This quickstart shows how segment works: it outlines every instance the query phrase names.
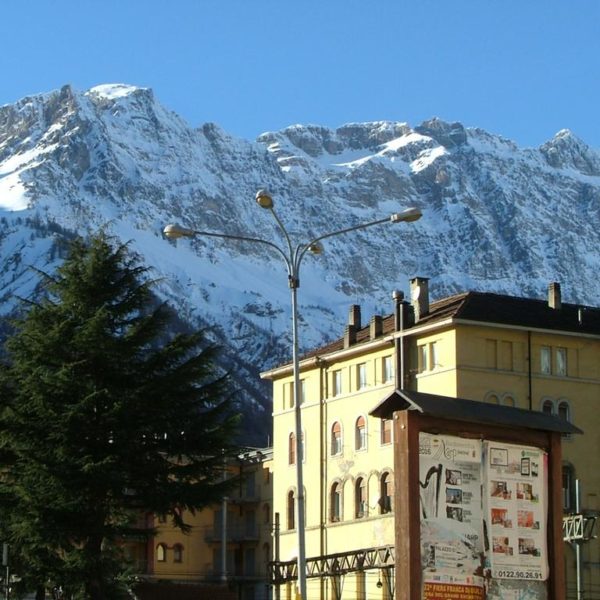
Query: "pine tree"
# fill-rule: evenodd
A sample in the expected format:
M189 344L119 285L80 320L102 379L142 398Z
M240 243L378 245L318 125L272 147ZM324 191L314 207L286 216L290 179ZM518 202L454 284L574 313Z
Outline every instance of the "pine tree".
M169 311L165 305L156 306L147 267L141 266L125 245L116 245L103 233L86 242L78 238L71 245L69 255L54 277L41 273L47 293L42 301L31 303L8 340L0 377L1 406L0 423L0 509L4 533L26 563L29 574L40 584L50 581L67 587L74 596L96 600L119 597L112 583L122 566L118 541L144 511L171 516L175 524L183 529L182 509L194 511L220 499L225 491L222 475L223 460L235 450L232 442L236 421L228 395L226 377L215 375L215 348L206 344L201 333L179 334L168 339Z

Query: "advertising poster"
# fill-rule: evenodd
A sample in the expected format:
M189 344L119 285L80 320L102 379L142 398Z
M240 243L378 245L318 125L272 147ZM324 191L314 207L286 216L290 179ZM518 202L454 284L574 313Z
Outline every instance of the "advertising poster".
M484 445L485 509L490 551L488 558L493 578L518 580L545 581L548 577L548 567L546 537L547 500L546 496L547 456L543 449L486 441Z
M482 475L482 441L451 436L443 436L420 432L419 437L419 464L421 531L421 558L423 589L422 596L423 600L480 600L484 598L483 581L483 555L484 549L481 487Z

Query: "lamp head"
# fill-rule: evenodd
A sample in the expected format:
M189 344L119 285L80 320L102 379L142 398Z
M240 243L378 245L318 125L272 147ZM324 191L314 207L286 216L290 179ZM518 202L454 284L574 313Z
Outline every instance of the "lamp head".
M421 210L415 207L411 207L404 210L399 213L395 213L391 215L390 219L392 223L401 222L411 222L416 221L421 218L422 214Z
M183 237L192 237L196 234L193 230L183 227L178 224L168 224L163 230L163 235L170 240L174 240Z
M256 193L256 202L263 208L268 209L272 209L274 204L271 196L266 190L262 189Z
M308 249L312 254L319 255L323 253L324 252L324 248L322 244L318 241L314 242L312 242L308 247Z

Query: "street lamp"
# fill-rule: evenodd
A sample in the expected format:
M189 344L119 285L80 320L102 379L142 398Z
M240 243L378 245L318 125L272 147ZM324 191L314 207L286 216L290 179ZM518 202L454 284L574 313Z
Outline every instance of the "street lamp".
M162 233L169 239L184 237L206 236L258 243L272 247L283 259L287 268L289 289L291 290L292 326L292 337L293 343L292 356L294 388L295 430L295 445L297 486L296 503L298 543L298 560L297 569L301 600L307 600L306 575L305 528L304 514L305 504L303 477L301 396L299 370L297 290L300 284L299 274L302 261L307 252L320 255L323 251L321 241L327 238L385 223L412 222L418 220L422 215L420 209L414 207L381 219L334 231L317 237L306 243L300 243L294 247L287 230L275 212L273 199L266 190L258 190L255 199L260 207L270 211L286 242L284 249L272 242L259 238L224 234L188 229L176 224L167 225Z

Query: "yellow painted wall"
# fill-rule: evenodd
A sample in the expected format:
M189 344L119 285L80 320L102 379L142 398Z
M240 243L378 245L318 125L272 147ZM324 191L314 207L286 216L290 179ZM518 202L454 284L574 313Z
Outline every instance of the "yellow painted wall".
M228 576L242 576L248 581L259 580L263 586L267 576L267 562L272 558L272 463L270 459L260 462L242 462L231 467L232 475L241 476L238 486L232 492L227 503L228 545ZM218 503L195 513L184 512L184 521L191 526L189 533L184 533L168 522L161 522L155 518L156 534L152 542L153 558L150 571L155 579L165 579L177 581L218 581L222 575L220 566L222 542L221 513L223 504ZM245 573L237 573L233 558L236 551L244 553L247 548L254 548L254 573L245 578ZM166 545L166 560L159 562L157 552L159 544ZM174 548L177 543L183 546L182 562L176 562ZM248 483L247 473L253 477L254 485ZM255 517L251 520L246 518L249 512Z
M531 351L531 408L541 410L543 400L568 401L572 422L584 430L584 435L563 439L563 458L575 467L575 474L582 482L582 508L600 510L600 473L596 467L600 451L600 434L597 425L600 413L600 340L581 336L534 332L504 327L460 324L427 331L408 337L406 357L410 387L419 391L529 408L529 347ZM393 469L392 447L380 443L381 420L368 417L368 413L394 389L394 381L382 382L383 356L393 356L394 347L390 342L351 356L326 357L327 362L302 371L306 395L302 415L306 454L303 470L306 495L306 540L308 557L394 543L392 516L379 514L379 478L384 471ZM295 427L294 412L289 400L291 375L274 378L274 510L281 515L281 560L297 557L297 532L286 528L286 495L296 487L296 467L288 462L288 440ZM541 374L541 346L566 349L567 375ZM368 479L369 515L357 519L354 512L354 484L359 476ZM598 541L584 546L584 559L588 564L584 576L600 585L600 557ZM334 482L342 484L342 514L339 522L331 522L331 487ZM356 420L362 414L367 421L367 448L356 451L354 433ZM341 424L343 439L342 454L331 456L331 427L336 420ZM358 365L365 363L368 383L364 389L357 389ZM335 395L334 371L341 371L342 393ZM429 362L420 365L421 346L427 346ZM571 580L573 552L566 548ZM372 590L375 598L383 597L378 587ZM433 343L436 360L431 360ZM403 476L395 473L396 482Z

